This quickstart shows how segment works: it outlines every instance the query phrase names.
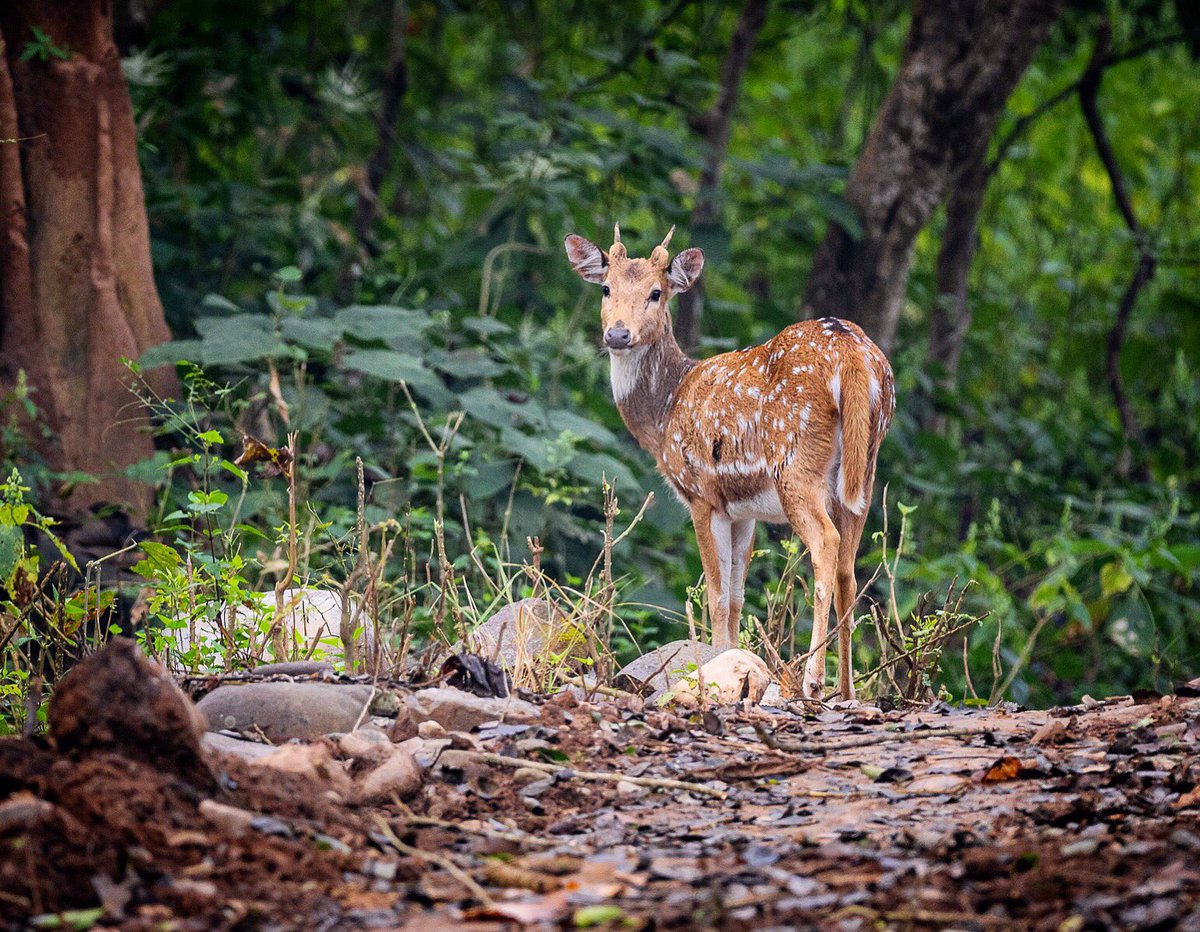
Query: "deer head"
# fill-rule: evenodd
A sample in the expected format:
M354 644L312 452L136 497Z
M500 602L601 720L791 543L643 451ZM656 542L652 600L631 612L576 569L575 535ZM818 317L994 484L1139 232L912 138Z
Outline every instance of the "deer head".
M704 259L701 249L691 247L671 259L667 247L674 233L674 226L648 259L629 258L616 224L612 246L607 253L585 238L573 233L565 239L566 253L575 270L585 281L602 286L601 320L604 343L611 353L622 354L655 343L672 332L667 301L675 294L685 292L693 286L702 271Z

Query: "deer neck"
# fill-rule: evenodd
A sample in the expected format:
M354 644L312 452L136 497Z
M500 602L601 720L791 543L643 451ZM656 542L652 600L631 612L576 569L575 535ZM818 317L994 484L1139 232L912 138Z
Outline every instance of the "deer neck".
M665 423L675 401L679 387L685 375L696 364L680 348L669 330L656 342L619 353L610 353L610 375L614 399L626 426L640 445L657 459L661 448Z

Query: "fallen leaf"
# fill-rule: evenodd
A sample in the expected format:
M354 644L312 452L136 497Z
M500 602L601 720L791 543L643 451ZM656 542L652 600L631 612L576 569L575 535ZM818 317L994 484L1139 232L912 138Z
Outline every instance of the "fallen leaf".
M995 783L1009 781L1015 779L1020 775L1021 763L1018 758L1010 756L1003 756L994 763L984 772L981 782L985 783Z

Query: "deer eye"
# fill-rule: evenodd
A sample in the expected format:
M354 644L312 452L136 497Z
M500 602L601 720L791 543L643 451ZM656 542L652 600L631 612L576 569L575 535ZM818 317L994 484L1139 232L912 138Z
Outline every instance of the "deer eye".
M661 297L661 290L656 288L650 294L650 301L655 302L659 301Z
M609 286L606 282L602 287L602 293L604 297L608 297L610 294L610 290Z

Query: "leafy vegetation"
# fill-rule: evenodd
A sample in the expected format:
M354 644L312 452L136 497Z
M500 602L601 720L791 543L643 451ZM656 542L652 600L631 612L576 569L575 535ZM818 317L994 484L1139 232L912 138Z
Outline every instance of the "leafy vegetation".
M605 545L604 480L614 483L624 522L660 483L624 430L609 397L593 299L570 273L558 245L568 231L602 237L617 218L633 251L645 251L674 222L678 244L707 251L703 353L760 341L797 318L809 261L829 219L855 228L839 192L899 60L908 14L898 4L783 4L769 16L746 72L720 191L721 222L689 228L704 147L693 123L712 102L736 15L722 4L630 2L618 18L596 5L491 4L376 4L208 3L163 7L147 42L124 61L138 123L158 285L177 339L138 362L142 367L181 360L182 401L158 404L162 449L138 474L164 483L153 526L177 557L212 575L206 612L276 580L290 527L300 534L313 575L340 585L355 569L357 458L363 459L366 527L403 536L382 576L395 586L393 611L425 638L458 623L442 602L448 568L472 619L536 586L511 568L531 560L564 587L582 587ZM998 133L969 294L973 317L953 388L927 350L941 219L919 239L896 352L898 415L879 462L892 527L907 522L903 558L889 564L882 531L862 556L860 579L886 564L868 592L925 632L983 617L963 629L973 685L948 648L938 686L956 699L1004 685L1007 696L1036 704L1172 683L1195 674L1200 655L1200 382L1199 123L1190 117L1200 80L1173 5L1107 4L1116 49L1130 53L1106 71L1100 95L1110 132L1159 262L1130 319L1119 366L1142 432L1132 452L1105 382L1105 342L1137 253L1073 97L1046 105L1085 70L1096 11L1073 8L1019 86ZM684 512L661 493L611 555L619 587L617 656L681 634L702 572ZM794 591L795 546L763 532L747 589L747 612L773 626L781 593ZM233 463L244 434L277 446L296 431L298 520L289 525L286 483L250 476ZM858 642L859 669L875 669L888 642L882 635ZM869 530L885 526L878 489Z

